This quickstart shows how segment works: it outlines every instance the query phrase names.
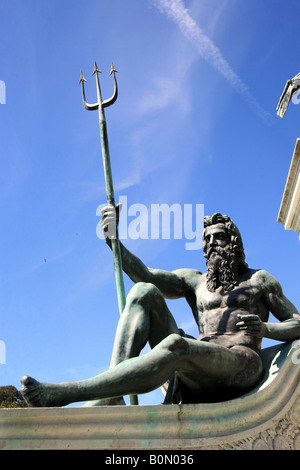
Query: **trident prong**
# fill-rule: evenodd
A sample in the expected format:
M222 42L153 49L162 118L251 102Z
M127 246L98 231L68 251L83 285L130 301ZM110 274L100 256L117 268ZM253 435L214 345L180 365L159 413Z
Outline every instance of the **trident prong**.
M110 75L113 75L114 85L114 91L113 96L108 100L104 100L106 101L102 102L102 107L105 108L113 104L116 100L118 96L118 89L117 82L116 78L115 73L118 73L113 64L112 62L111 64L111 68Z
M90 110L94 110L98 109L98 103L96 103L92 105L88 104L86 101L85 95L84 82L86 82L86 80L83 75L82 71L81 69L79 84L81 83L82 88L82 92L83 104L85 108L85 109Z
M111 62L111 68L110 75L113 75L114 85L114 91L112 96L109 100L102 101L100 84L99 80L98 73L102 73L98 68L96 62L94 62L94 69L92 75L96 75L96 84L97 90L98 102L93 104L88 104L86 100L85 94L84 83L86 80L83 75L82 70L80 76L79 85L81 82L82 89L82 93L84 108L90 111L98 109L101 107L103 109L112 105L116 100L118 96L118 87L115 73L119 73L117 70Z

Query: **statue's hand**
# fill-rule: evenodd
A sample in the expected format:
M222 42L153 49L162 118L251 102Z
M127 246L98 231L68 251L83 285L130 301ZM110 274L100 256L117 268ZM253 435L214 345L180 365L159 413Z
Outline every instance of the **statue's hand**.
M109 205L101 209L102 217L101 221L101 225L104 235L106 241L109 245L111 240L116 238L117 233L117 229L119 222L119 218L122 207L119 203L116 207Z
M236 324L237 328L238 326L240 330L245 330L245 335L255 336L260 338L264 337L264 336L266 332L266 328L265 323L261 320L259 316L254 314L238 314L238 316L241 321Z

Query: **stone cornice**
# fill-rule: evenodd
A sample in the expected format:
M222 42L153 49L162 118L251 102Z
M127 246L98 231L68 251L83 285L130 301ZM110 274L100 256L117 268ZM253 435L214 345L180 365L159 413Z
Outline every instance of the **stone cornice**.
M287 179L285 188L279 212L277 221L283 224L286 230L292 230L296 232L300 235L300 139L297 139L295 148Z

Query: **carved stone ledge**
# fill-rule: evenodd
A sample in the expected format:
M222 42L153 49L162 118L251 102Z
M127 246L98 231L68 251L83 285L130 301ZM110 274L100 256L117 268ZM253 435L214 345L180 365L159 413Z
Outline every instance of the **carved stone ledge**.
M217 448L228 450L300 450L300 398L298 397L297 401L293 406L291 410L287 413L285 417L280 420L272 427L262 432L257 435L228 444L221 445Z

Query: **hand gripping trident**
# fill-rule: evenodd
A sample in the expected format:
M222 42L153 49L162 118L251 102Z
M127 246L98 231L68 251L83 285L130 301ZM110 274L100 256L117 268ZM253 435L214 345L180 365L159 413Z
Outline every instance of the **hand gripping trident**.
M110 159L106 122L104 110L107 107L111 105L116 101L118 94L118 88L115 74L117 71L112 63L111 68L110 75L113 75L114 83L114 92L112 97L108 100L102 101L101 91L98 73L101 73L95 61L94 66L93 75L96 75L97 96L98 100L97 103L89 104L86 102L84 86L85 79L81 70L79 84L81 82L83 103L85 109L91 111L98 110L103 163L106 189L107 201L109 205L115 207L113 183ZM119 310L120 316L124 309L126 301L122 267L120 244L117 231L111 239L111 244L112 248L116 283ZM130 402L133 405L138 404L137 397L131 395Z

